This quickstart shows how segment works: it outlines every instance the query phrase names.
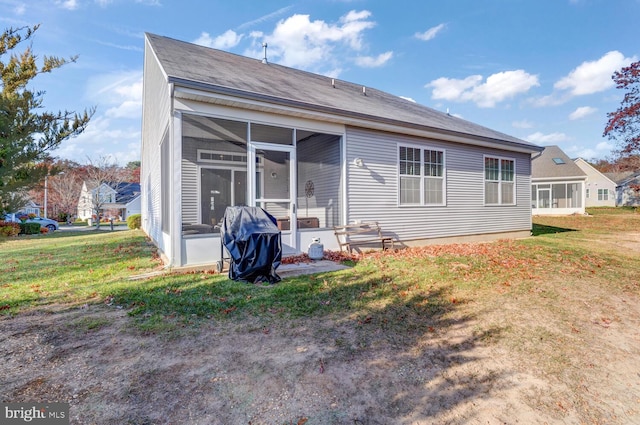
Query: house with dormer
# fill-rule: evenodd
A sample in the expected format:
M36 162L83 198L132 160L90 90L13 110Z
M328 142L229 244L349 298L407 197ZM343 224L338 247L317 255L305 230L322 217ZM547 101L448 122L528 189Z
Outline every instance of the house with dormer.
M115 183L111 183L105 182L95 187L89 187L86 181L84 181L82 187L77 209L77 217L84 220L95 218L97 206L100 210L100 214L101 218L117 218L124 220L132 214L140 214L141 210L140 206L141 196L140 184L131 182Z

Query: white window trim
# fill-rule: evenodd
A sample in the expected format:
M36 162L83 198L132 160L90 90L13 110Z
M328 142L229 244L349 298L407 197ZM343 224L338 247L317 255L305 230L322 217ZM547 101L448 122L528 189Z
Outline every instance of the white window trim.
M397 203L399 207L441 207L447 205L447 183L446 149L442 148L415 144L398 143L396 147L397 162L396 166L397 184ZM401 203L401 199L400 180L403 175L400 174L400 148L402 147L420 150L421 172L421 176L408 176L420 179L420 203ZM442 152L443 156L443 168L442 177L428 176L424 175L425 166L424 157L424 150L437 151ZM442 203L425 203L425 196L424 191L426 178L437 178L442 180Z
M496 206L513 206L517 205L517 162L515 158L502 156L483 154L482 169L482 175L483 201L485 206L493 207ZM487 158L496 159L499 161L499 174L502 175L502 160L513 161L514 167L513 171L514 175L513 186L513 203L502 203L502 180L497 181L499 185L498 190L498 203L487 203L486 198L486 183L488 180L486 179L486 171L485 166ZM489 180L489 181L494 182L496 180Z
M608 201L609 196L609 192L608 188L599 189L601 188L598 189L598 201Z

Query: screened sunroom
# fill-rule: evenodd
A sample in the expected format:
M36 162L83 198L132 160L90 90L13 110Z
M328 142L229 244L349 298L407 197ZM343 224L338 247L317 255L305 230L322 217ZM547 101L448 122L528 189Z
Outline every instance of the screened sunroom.
M183 239L218 237L220 226L227 206L246 205L260 206L277 219L277 225L281 229L284 252L297 252L301 243L297 233L330 229L340 223L342 191L341 166L341 135L324 133L301 128L283 127L254 122L183 113L182 118L181 202Z

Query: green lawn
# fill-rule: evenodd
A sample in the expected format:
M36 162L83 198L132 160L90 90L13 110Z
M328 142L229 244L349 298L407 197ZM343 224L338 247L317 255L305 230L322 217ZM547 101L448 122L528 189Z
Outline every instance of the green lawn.
M616 250L593 244L591 240L613 231L628 231L640 228L640 215L629 210L617 211L613 214L599 213L589 217L581 216L536 218L532 238L516 241L499 241L494 243L426 247L366 255L352 269L321 275L289 278L276 285L264 286L229 281L225 275L210 273L170 274L137 280L129 278L160 268L153 249L141 231L59 233L54 235L6 239L0 242L0 254L3 260L0 270L3 282L0 286L0 315L14 315L32 309L63 309L89 303L101 303L126 308L141 326L164 328L166 324L189 323L210 319L224 320L241 316L278 317L322 316L336 312L352 314L360 320L374 320L393 326L413 317L418 326L472 299L482 299L507 288L513 296L526 293L540 283L564 274L576 279L602 279L612 282L619 288L636 288L640 267L637 261L629 261Z

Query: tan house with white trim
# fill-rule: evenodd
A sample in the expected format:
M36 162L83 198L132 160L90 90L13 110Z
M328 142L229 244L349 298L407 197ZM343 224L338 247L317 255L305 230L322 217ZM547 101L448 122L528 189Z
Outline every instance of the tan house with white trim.
M586 182L585 203L586 207L616 207L616 183L603 174L582 158L575 158L574 162L587 176Z

